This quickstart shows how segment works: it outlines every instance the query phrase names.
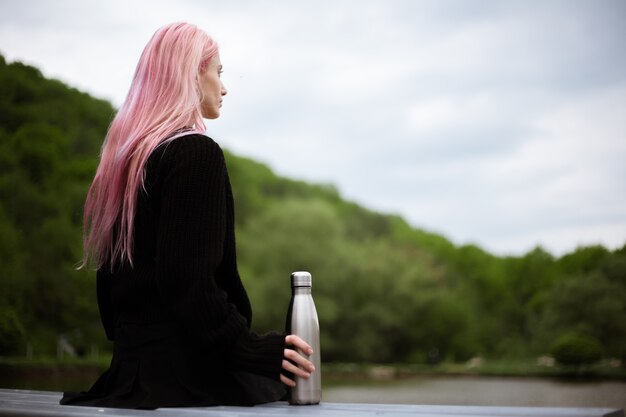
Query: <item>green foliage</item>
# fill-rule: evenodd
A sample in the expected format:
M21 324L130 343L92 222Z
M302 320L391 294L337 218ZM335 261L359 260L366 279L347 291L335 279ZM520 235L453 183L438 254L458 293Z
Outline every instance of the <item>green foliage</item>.
M55 80L45 79L37 69L18 63L7 64L3 59L0 63L0 321L7 328L5 336L18 345L10 348L25 353L24 342L38 341L34 348L36 354L53 351L57 334L93 327L92 323L99 321L97 309L93 301L93 282L87 278L90 274L76 271L74 267L81 256L81 214L86 191L97 163L97 155L113 110L109 103L94 99ZM93 339L94 343L102 342L102 335ZM45 333L52 336L41 337Z
M626 307L624 301L626 297L626 288L610 281L602 274L596 272L588 275L582 275L561 280L552 288L543 295L541 314L536 323L537 329L536 338L537 342L547 343L554 333L554 329L591 335L600 341L606 348L608 354L619 357L626 351L625 339L626 331Z
M25 333L23 326L16 312L11 309L3 310L3 313L0 317L0 356L6 356L18 353L23 346L24 335Z
M310 184L276 176L266 165L225 152L235 195L239 268L254 309L253 328L258 331L282 330L290 295L289 276L293 270L310 270L314 278L314 294L321 325L324 361L426 363L429 353L436 352L442 361L464 361L475 355L505 358L518 358L548 353L555 334L570 332L592 336L602 345L607 356L626 358L626 246L613 252L599 246L583 247L558 259L539 247L520 257L496 257L475 245L456 246L440 234L414 228L399 216L377 213L342 199L334 186ZM35 354L54 354L56 339L62 333L84 352L93 343L107 349L96 306L93 273L74 270L81 255L81 216L85 195L95 172L99 149L114 111L110 104L43 77L36 68L6 61L0 55L0 355L25 351L24 342L31 342Z
M552 353L557 362L564 365L569 365L578 366L592 364L602 359L603 353L602 347L599 341L592 337L579 334L569 334L562 336L556 340L552 349Z
M582 273L585 274L592 272L603 262L603 260L609 257L610 253L607 249L601 246L590 246L588 247L579 247L575 252L563 256L558 262L559 267L563 273L570 275Z

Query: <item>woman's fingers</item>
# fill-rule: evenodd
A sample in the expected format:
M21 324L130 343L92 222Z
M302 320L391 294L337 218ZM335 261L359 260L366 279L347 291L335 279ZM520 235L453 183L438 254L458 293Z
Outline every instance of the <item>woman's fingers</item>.
M284 359L282 363L282 366L284 370L298 377L305 378L305 379L310 377L310 372L307 372L306 370L299 367L295 365L289 361Z
M285 339L285 344L293 348L284 349L284 358L282 364L283 369L296 377L306 378L310 378L310 373L315 371L314 364L297 351L303 352L304 355L313 355L313 349L306 342L296 335L288 335ZM291 387L295 387L297 382L281 374L280 378L283 383Z
M305 370L298 367L289 361L283 358L282 366L284 370L288 372L297 377L300 377L306 379L310 378L310 373ZM281 382L291 387L296 387L296 382L282 374L281 373L280 378Z
M299 337L295 335L290 335L286 336L285 341L287 345L291 345L302 351L308 355L312 355L313 354L313 350L309 344Z
M284 349L284 357L296 364L294 365L301 367L310 372L316 371L312 362L307 359L301 355L297 352L291 349Z
M280 379L282 383L291 387L295 387L296 385L295 381L292 380L281 374L280 377Z

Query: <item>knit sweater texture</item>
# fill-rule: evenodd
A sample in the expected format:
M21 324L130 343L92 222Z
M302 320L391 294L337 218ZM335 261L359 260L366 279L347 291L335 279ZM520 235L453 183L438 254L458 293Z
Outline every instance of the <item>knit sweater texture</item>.
M218 144L204 135L190 134L173 140L158 147L148 159L145 172L145 188L138 197L133 238L133 265L126 263L112 269L105 265L97 272L97 294L102 321L108 338L114 340L117 327L124 323L136 325L165 322L172 322L184 330L190 342L201 346L202 350L223 362L229 369L246 371L279 381L286 335L275 333L259 336L250 330L252 315L250 303L237 269L233 196L223 153Z

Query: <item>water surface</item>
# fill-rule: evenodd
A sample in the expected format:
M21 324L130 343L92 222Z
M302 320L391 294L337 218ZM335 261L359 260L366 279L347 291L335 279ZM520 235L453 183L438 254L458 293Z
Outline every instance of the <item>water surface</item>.
M330 402L381 403L447 405L511 406L574 407L601 407L626 409L626 382L615 381L581 382L564 381L535 378L485 377L466 376L452 377L447 376L437 377L428 376L396 382L390 382L364 386L333 386L324 388L323 401Z

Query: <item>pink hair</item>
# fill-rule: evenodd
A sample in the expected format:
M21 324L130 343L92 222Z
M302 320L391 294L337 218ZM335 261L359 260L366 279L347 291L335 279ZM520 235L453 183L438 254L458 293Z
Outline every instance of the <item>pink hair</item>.
M126 261L133 263L132 248L135 210L139 190L144 187L144 169L147 159L156 147L189 131L204 133L206 129L201 114L201 95L197 83L198 74L206 69L210 61L217 53L217 44L205 33L193 25L185 23L174 23L158 29L146 46L141 56L127 97L111 123L101 151L100 162L86 199L83 223L83 243L84 251L82 267L93 262L98 268L109 262L110 266Z

